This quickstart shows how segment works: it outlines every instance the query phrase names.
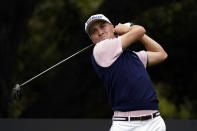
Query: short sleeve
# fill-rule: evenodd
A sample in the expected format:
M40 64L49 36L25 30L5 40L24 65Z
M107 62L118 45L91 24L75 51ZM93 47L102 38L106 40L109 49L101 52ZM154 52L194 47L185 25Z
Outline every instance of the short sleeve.
M117 37L119 38L107 39L96 44L93 51L93 55L97 64L103 67L107 67L113 64L118 57L120 56L123 51L122 48L121 37Z
M144 51L135 52L139 58L142 62L146 69L147 65L148 57L147 56L147 52L143 50Z

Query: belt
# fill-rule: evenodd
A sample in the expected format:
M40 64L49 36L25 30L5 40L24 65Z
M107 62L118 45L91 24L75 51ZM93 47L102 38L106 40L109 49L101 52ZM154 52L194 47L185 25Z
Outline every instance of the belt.
M152 119L158 116L160 116L160 113L158 112L156 112L150 115L141 116L137 117L129 117L131 116L127 117L123 117L115 116L113 117L113 121L131 121L142 120L140 121Z

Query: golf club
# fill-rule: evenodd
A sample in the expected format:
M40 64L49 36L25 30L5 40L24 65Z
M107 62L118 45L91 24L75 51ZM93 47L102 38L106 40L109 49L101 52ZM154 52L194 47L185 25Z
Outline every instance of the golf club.
M23 95L24 90L25 89L21 87L25 85L26 85L26 84L40 76L52 69L57 66L64 62L65 62L71 58L82 52L86 50L95 44L92 44L82 49L70 56L61 61L47 69L37 75L33 77L21 84L16 84L13 89L12 92L12 96L16 99L21 99Z

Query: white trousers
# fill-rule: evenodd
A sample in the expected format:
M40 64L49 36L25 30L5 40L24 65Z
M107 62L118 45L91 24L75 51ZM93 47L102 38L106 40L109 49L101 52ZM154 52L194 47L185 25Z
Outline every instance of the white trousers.
M161 116L158 116L153 119L141 121L113 121L110 131L166 131L166 126L164 121Z

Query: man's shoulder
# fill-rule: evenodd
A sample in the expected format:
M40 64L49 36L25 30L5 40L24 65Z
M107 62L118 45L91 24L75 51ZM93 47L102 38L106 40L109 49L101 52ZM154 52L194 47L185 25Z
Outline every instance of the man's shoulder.
M110 39L106 39L96 44L95 48L94 46L93 54L96 60L99 65L106 67L110 65L120 56L122 52L122 48L121 43L119 40L119 38L114 38Z

